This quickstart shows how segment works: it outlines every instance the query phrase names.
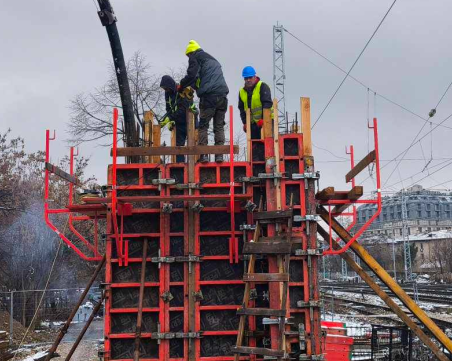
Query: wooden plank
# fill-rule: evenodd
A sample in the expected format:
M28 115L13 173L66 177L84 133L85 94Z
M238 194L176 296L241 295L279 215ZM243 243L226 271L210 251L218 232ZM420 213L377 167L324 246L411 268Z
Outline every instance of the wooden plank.
M7 340L3 341L0 341L0 350L3 350L8 348L9 346L9 341ZM1 358L1 354L0 356Z
M232 350L233 353L239 353L248 354L259 355L277 357L284 357L285 355L285 351L281 350L275 350L271 349L254 347L249 347L240 346L236 347L233 347Z
M363 197L363 187L361 186L354 186L347 194L347 199L354 201L358 200L362 195ZM332 213L337 215L345 211L350 205L351 204L344 204L340 205L337 205L333 208Z
M144 142L143 146L146 147L151 147L152 143L152 129L153 115L152 111L146 111L144 112L143 123L144 127L143 132L143 136ZM151 162L151 158L147 156L146 155L145 160L146 164Z
M176 127L174 127L171 132L171 147L175 147L176 145ZM175 163L176 161L176 157L175 155L171 155L171 163Z
M271 109L263 109L263 125L262 129L264 138L271 137L273 137L272 121L271 116Z
M253 213L253 216L254 220L265 220L283 218L288 219L286 218L290 218L294 215L293 214L292 210L279 210L275 211L271 211L257 212Z
M301 119L303 138L303 156L312 156L312 151L311 130L311 126L310 103L310 98L304 97L300 97L301 115Z
M255 242L246 242L243 247L243 253L246 254L291 254L291 244L287 242L273 242L269 243Z
M118 201L126 203L143 202L151 202L192 201L215 200L229 200L230 196L227 194L207 194L202 195L180 195L158 196L123 196L117 197ZM88 204L98 204L111 203L111 197L107 197L105 198L88 198L83 201ZM238 200L248 199L252 197L251 195L239 194L234 197ZM71 209L75 209L75 206L71 206Z
M321 200L329 200L334 196L335 192L335 188L333 187L327 187L322 190L318 192L317 193L315 197L316 199Z
M347 183L349 182L355 177L370 164L376 160L376 154L375 150L373 150L365 157L352 169L346 174L345 178Z
M246 128L247 148L247 161L250 162L251 162L251 117L250 110L249 107L246 111Z
M161 130L160 125L156 124L153 124L152 127L152 148L160 147L161 143ZM152 156L152 163L161 163L160 155L159 154Z
M125 157L132 156L145 156L168 155L190 155L213 154L229 154L230 150L230 145L208 145L204 146L198 145L189 145L187 146L165 147L166 146L152 147L148 148L144 147L133 147L117 148L117 156ZM239 146L235 144L234 149L234 154L239 154Z
M285 317L286 315L286 310L273 309L265 308L239 308L237 311L237 315L257 316L279 317Z
M81 186L76 177L71 175L60 168L50 163L46 162L45 165L45 169L59 177L69 182L78 186Z
M243 279L244 282L288 282L289 280L289 274L287 273L250 273L252 274L245 273Z

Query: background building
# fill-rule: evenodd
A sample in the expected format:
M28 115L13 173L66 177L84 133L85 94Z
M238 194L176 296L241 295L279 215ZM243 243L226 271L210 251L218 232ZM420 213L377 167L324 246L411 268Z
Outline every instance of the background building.
M416 185L404 191L407 210L408 235L416 235L424 232L428 232L452 229L452 219L451 215L452 205L452 193L447 193L425 190L421 185ZM383 197L382 204L382 211L378 218L374 221L365 233L365 235L372 235L379 234L388 236L392 238L398 237L402 235L402 192L400 191L393 196ZM365 223L376 211L376 205L366 204L357 208L357 228Z

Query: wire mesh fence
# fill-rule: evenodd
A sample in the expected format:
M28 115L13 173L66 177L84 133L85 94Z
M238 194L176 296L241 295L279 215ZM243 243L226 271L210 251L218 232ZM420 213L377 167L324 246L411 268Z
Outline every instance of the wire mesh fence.
M0 292L0 330L8 332L11 344L14 340L21 339L25 334L29 327L31 333L38 334L45 331L50 332L56 332L68 318L71 312L76 305L83 291L83 288L67 288L65 289L31 290L25 290L4 292ZM90 291L82 304L79 308L73 321L75 323L82 323L88 320L94 306L98 303L101 298L101 294L98 288L94 287ZM36 337L37 341L45 338L40 337ZM25 341L33 341L33 338L29 338ZM98 315L102 316L102 310ZM41 304L40 303L41 297L43 297Z

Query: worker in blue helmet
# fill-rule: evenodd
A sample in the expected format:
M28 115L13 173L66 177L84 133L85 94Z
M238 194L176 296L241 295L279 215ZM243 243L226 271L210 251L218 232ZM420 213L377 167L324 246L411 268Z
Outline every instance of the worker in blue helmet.
M267 84L260 80L256 73L255 69L251 66L246 66L242 72L242 76L244 79L244 87L240 89L238 107L239 109L244 131L246 132L246 113L247 109L250 109L251 117L251 139L261 139L261 130L263 123L263 109L271 109L273 105L270 88Z

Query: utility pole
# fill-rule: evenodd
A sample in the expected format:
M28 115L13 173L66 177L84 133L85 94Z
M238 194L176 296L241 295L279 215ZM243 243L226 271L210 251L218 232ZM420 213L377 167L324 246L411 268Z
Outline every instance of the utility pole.
M405 281L413 283L413 288L414 298L416 302L419 302L419 298L418 293L416 280L414 279L412 271L412 263L410 245L409 240L407 220L408 217L405 193L405 189L402 189L402 235L404 250L404 271Z
M285 72L284 40L284 27L278 23L273 28L273 90L274 96L277 100L278 106L279 130L281 134L285 134L289 128L288 123L288 118L286 114L285 103L285 81L286 77Z

